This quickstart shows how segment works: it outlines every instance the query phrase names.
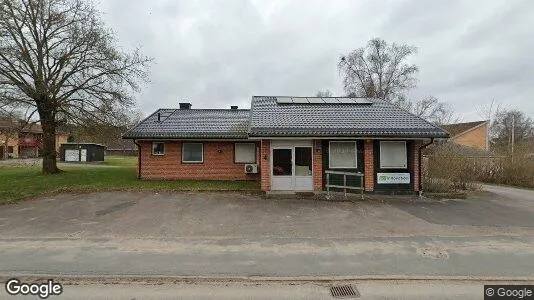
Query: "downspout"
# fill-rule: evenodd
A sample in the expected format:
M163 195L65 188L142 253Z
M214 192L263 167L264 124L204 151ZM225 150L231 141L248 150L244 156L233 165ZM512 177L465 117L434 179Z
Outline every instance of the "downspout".
M418 154L419 154L418 159L419 160L418 163L419 181L419 195L421 198L422 194L422 180L423 182L422 173L422 150L433 143L434 142L434 138L432 137L429 143L423 145L419 147Z
M138 148L138 170L137 179L141 179L141 147L139 143L134 139L133 141L134 143Z

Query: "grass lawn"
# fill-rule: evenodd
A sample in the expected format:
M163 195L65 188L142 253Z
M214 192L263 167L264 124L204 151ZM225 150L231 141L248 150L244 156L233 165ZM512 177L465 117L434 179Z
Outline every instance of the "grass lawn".
M129 191L259 191L259 183L255 182L233 181L194 181L190 180L178 181L146 181L137 179L136 157L130 157L108 156L102 164L68 164L62 163L58 165L64 172L53 175L40 175L40 166L0 166L0 204L12 203L42 195L49 195L64 192L89 192L122 190Z

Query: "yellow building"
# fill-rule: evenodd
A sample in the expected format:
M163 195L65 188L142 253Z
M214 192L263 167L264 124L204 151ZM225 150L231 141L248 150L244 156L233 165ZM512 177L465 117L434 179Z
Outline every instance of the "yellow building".
M486 121L481 121L462 123L443 125L442 128L450 134L450 141L456 144L470 147L482 150L489 150L489 139L488 135L489 129L489 120L484 120Z

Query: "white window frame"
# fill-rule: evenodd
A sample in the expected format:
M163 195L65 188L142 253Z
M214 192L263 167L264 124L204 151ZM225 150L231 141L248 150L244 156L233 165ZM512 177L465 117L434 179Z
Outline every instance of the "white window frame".
M357 141L329 141L329 151L328 155L329 159L329 169L357 169L358 167L358 150ZM354 144L355 154L355 161L356 165L351 167L332 167L331 164L331 159L332 157L331 152L332 154L331 147L331 143L352 143Z
M166 147L165 142L159 141L155 142L152 142L152 155L158 156L162 156L165 155L165 149ZM163 144L163 153L156 153L154 152L155 148L154 145L157 144Z
M407 145L406 141L380 141L380 155L379 159L380 169L408 169L408 164L407 149ZM383 154L382 151L382 145L385 143L403 143L404 145L404 153L405 165L401 167L399 166L383 166L382 161Z
M199 164L204 162L204 154L203 143L191 142L185 142L183 143L182 144L182 155L181 159L182 163L186 163L195 164L195 163ZM185 144L200 144L201 146L201 151L202 157L201 161L185 161L184 158L184 150Z
M239 164L246 163L244 164L251 163L256 163L257 161L257 153L256 144L254 143L241 142L237 142L235 143L234 144L234 163ZM237 161L237 156L236 158L237 150L236 152L237 147L235 147L239 144L245 144L252 145L254 148L254 160L252 161Z

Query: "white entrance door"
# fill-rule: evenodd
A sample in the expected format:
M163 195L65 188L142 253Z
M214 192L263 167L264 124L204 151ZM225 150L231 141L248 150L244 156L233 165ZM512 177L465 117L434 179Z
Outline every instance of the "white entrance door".
M80 160L80 161L85 162L87 161L87 149L81 149Z
M293 190L293 148L273 148L271 158L272 156L272 173L271 190L284 190L286 191Z
M306 141L288 142L284 141L279 143L273 141L271 151L271 189L281 191L313 191L312 150L311 141Z

